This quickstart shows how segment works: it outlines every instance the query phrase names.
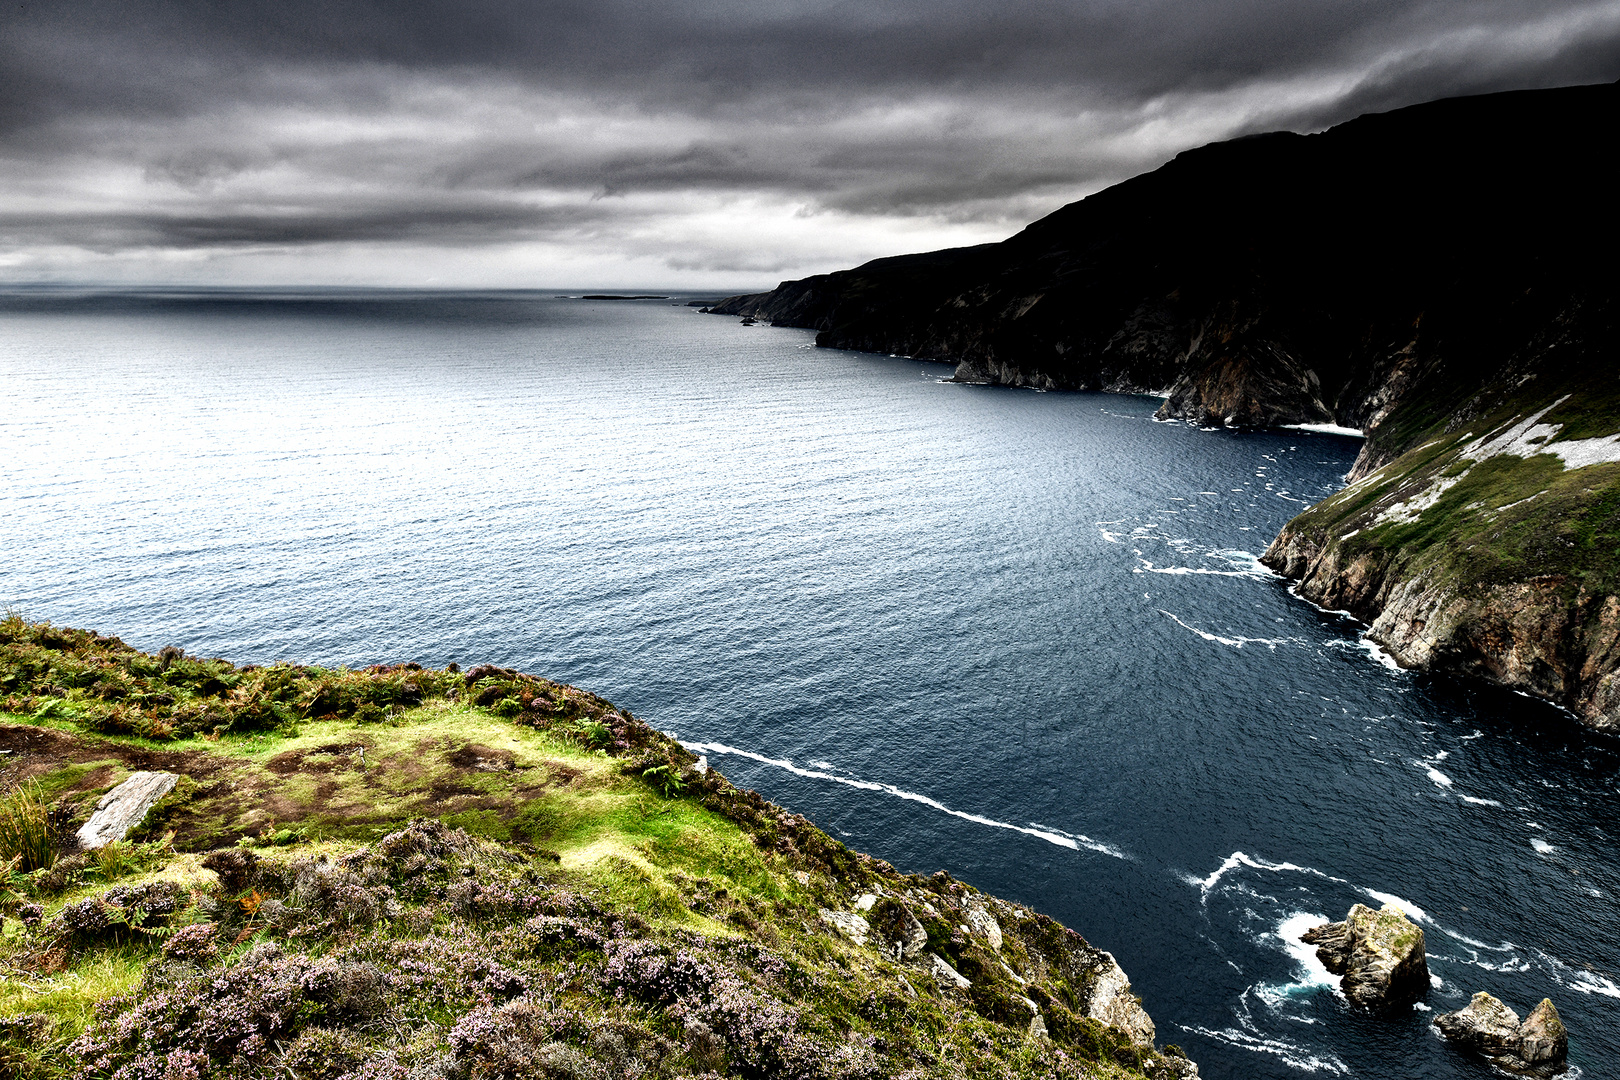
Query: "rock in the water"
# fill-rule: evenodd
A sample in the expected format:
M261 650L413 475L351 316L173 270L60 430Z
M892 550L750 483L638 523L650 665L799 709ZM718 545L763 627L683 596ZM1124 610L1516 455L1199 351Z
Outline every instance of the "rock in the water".
M1567 1058L1568 1044L1567 1033L1555 1006L1545 997L1520 1026L1520 1043L1517 1055L1531 1066L1555 1065L1561 1068Z
M93 850L123 839L142 821L150 809L177 785L179 777L171 772L135 772L123 782L109 791L99 800L91 817L76 833L81 848Z
M1435 1025L1447 1039L1494 1057L1516 1052L1519 1044L1520 1017L1510 1007L1490 994L1482 991L1476 994L1464 1009L1436 1017Z
M1352 1002L1368 1008L1386 1008L1409 1004L1420 999L1428 989L1429 981L1423 932L1397 907L1388 904L1378 911L1357 903L1350 910L1345 922L1319 925L1302 935L1301 941L1319 946L1317 955L1330 972L1341 975L1341 989Z
M1522 1023L1514 1010L1490 994L1484 991L1476 993L1464 1009L1437 1017L1434 1024L1448 1040L1486 1055L1496 1067L1510 1073L1544 1078L1554 1076L1565 1070L1568 1044L1566 1031L1551 1000L1545 998Z

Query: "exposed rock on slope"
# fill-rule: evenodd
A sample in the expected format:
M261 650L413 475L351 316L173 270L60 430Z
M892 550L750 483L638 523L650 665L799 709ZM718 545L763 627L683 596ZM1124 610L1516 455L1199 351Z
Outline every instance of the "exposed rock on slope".
M726 301L714 309L819 329L818 344L957 361L957 379L1020 386L1168 393L1159 415L1228 427L1327 422L1367 431L1351 488L1292 521L1265 554L1265 564L1299 581L1300 596L1372 623L1370 635L1403 665L1478 676L1558 702L1599 728L1620 729L1620 278L1620 216L1602 132L1620 128L1620 84L1456 98L1358 119L1313 136L1273 134L1207 146L1048 216L1002 244L891 258Z
M1291 520L1262 557L1263 563L1298 582L1299 595L1325 607L1347 611L1371 624L1368 635L1405 666L1476 676L1560 703L1597 729L1620 730L1620 441L1620 373L1616 373L1616 299L1584 306L1585 324L1602 332L1521 358L1449 410L1443 399L1416 393L1385 422L1406 429L1405 444L1388 438L1370 440L1347 488Z
M26 977L0 979L0 1076L55 1080L81 1075L130 1080L156 1076L285 1077L289 1080L460 1080L528 1076L846 1080L933 1075L942 1059L963 1078L1188 1080L1198 1069L1174 1047L1153 1047L1154 1028L1113 959L1055 921L938 873L925 878L852 851L804 820L729 782L670 739L592 694L501 668L430 672L414 665L354 671L278 665L247 670L216 660L158 660L111 638L9 618L0 623L0 796L21 780L55 793L63 836L128 772L158 764L182 779L151 813L166 839L68 855L0 891L0 969ZM152 743L207 718L206 736L163 750Z
M1348 999L1363 1007L1379 1009L1411 1004L1427 993L1429 981L1423 932L1398 908L1388 905L1377 911L1358 903L1351 908L1344 922L1320 925L1302 934L1301 941L1319 946L1317 956L1331 973L1342 975L1341 988Z

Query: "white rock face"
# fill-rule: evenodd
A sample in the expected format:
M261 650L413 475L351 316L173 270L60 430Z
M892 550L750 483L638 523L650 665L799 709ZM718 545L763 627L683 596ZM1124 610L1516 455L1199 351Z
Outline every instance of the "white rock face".
M144 818L150 809L177 785L179 777L173 773L144 771L135 773L108 792L99 800L92 816L75 834L82 848L93 850L124 839Z
M1003 935L998 922L982 905L972 904L967 907L966 920L971 930L987 940L994 950L1000 950L1003 943Z
M965 990L972 985L970 980L960 974L945 960L937 954L930 954L932 972L936 980L946 987L952 987Z
M856 913L838 911L822 908L819 912L821 920L859 945L866 944L870 931L870 925L864 917Z
M1096 973L1088 988L1084 1014L1103 1023L1116 1026L1128 1033L1136 1043L1151 1046L1156 1033L1154 1022L1131 992L1128 978L1110 953L1099 950Z

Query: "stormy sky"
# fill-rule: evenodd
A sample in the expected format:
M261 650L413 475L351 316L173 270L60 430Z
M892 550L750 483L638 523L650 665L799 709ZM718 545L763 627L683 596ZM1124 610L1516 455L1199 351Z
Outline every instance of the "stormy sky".
M0 282L83 281L748 289L885 255L1003 238L1050 210L1208 141L1270 129L1317 130L1356 115L1451 95L1620 79L1620 0L866 0L857 4L798 0L548 0L196 2L0 0Z

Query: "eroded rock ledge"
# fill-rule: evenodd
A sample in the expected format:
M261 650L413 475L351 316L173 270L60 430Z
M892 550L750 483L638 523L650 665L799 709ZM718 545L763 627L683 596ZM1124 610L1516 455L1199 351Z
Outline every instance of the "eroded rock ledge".
M1367 1009L1384 1010L1415 1003L1429 990L1429 978L1423 932L1397 907L1387 905L1376 911L1358 903L1351 908L1345 921L1320 925L1305 932L1300 940L1318 946L1318 957L1329 971L1342 976L1341 989L1350 1001Z
M1512 1009L1488 992L1477 992L1464 1009L1437 1017L1434 1024L1448 1041L1486 1056L1496 1067L1513 1074L1548 1079L1567 1069L1568 1036L1557 1010L1550 999L1544 999L1522 1022Z

